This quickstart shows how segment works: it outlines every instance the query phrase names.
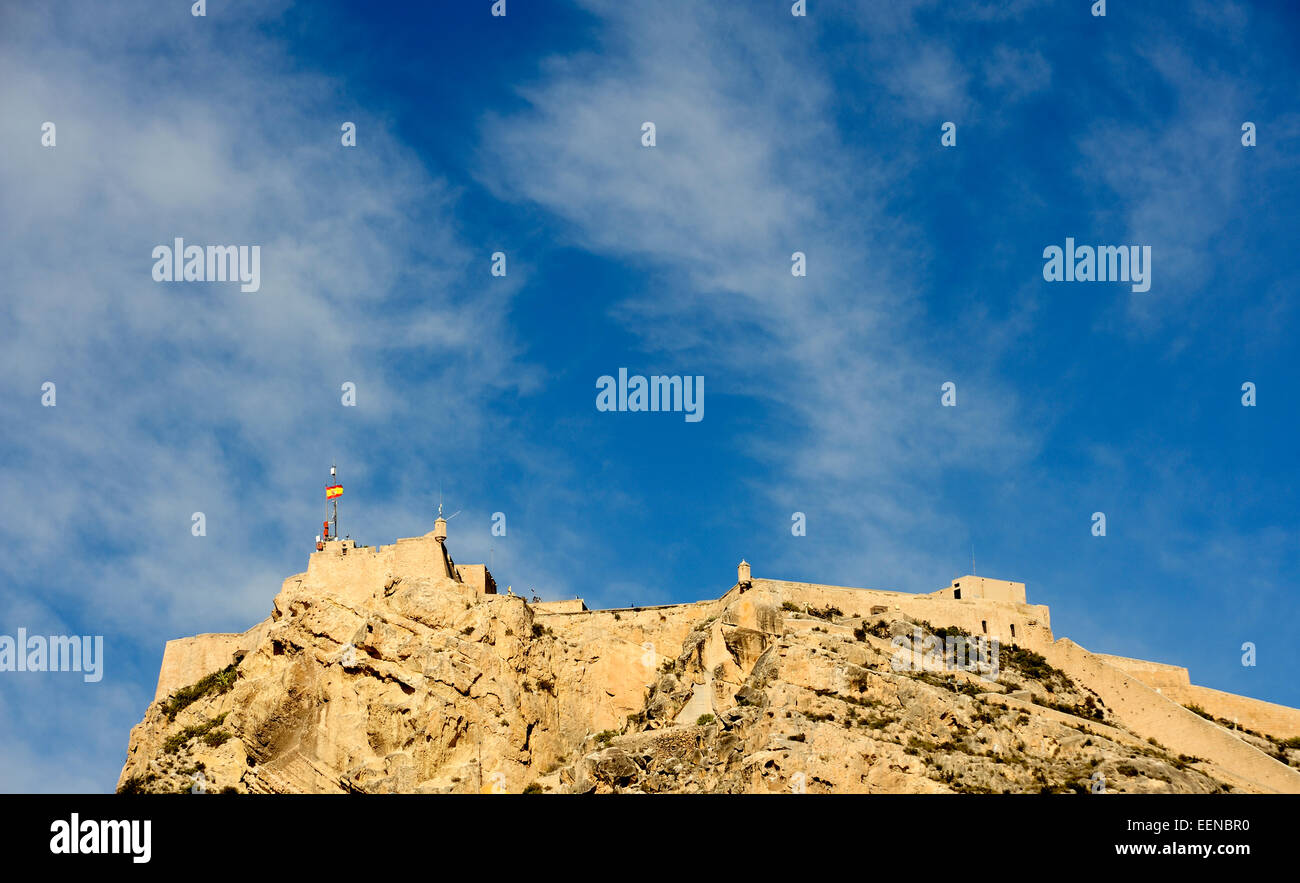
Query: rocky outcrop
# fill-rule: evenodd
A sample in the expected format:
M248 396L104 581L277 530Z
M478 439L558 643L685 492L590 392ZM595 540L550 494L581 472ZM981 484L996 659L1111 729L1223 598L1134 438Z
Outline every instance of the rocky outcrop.
M901 643L936 627L882 607L879 616L847 616L830 606L817 607L756 581L751 591L734 589L717 602L623 611L539 612L519 597L486 594L448 578L391 578L364 592L333 593L298 576L285 581L268 620L246 632L208 676L159 697L132 731L119 791L358 792L908 792L1143 792L1300 791L1299 754L1279 743L1247 738L1194 715L1068 641L1045 654L1004 646L997 680L964 670L906 671L891 664Z

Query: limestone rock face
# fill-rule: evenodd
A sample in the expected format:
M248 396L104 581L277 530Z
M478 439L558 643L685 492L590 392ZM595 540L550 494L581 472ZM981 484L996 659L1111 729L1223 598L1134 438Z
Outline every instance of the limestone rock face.
M875 615L814 608L794 590L734 590L715 602L633 610L541 614L519 596L485 594L443 577L378 580L366 590L333 593L300 577L286 579L268 620L251 630L224 669L159 697L132 731L119 791L359 792L773 792L816 793L1300 791L1297 752L1258 737L1252 741L1189 713L1073 644L1045 656L1004 646L997 680L966 671L908 671L893 665L900 641L936 627L891 611Z

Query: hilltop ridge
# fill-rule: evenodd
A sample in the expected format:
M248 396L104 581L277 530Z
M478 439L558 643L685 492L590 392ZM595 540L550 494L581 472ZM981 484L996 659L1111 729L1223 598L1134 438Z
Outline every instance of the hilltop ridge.
M1300 711L1190 684L1185 668L1091 652L1052 633L1048 607L1028 603L1024 584L966 575L934 593L914 594L755 578L742 561L736 583L716 600L636 609L590 610L580 601L537 603L499 592L486 566L456 564L445 550L445 522L426 535L375 548L335 540L311 555L307 571L285 579L268 618L241 634L199 635L167 643L154 700L131 734L118 791L233 791L263 793L408 792L780 792L895 793L1072 791L1300 793ZM978 645L993 653L978 667L959 648ZM938 664L899 665L902 656ZM956 644L960 652L946 661L941 651Z

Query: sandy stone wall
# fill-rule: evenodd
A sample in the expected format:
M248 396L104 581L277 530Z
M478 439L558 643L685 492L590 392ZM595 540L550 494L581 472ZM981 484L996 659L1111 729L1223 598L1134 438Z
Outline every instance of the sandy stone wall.
M956 578L949 587L930 594L934 596L958 600L993 600L1017 603L1027 603L1025 583L968 575Z
M304 585L330 590L349 600L360 601L372 596L376 590L381 590L388 579L395 575L395 545L357 548L351 546L347 540L327 544L324 551L311 553L308 569L302 580Z
M1300 710L1256 699L1191 684L1187 668L1142 660L1101 654L1095 654L1110 664L1119 668L1181 705L1197 705L1213 716L1237 723L1240 727L1284 739L1300 736Z
M270 618L241 633L210 633L168 641L164 649L154 700L159 701L178 689L194 684L205 676L230 665L236 652L245 652L261 640L270 624Z
M555 613L579 613L586 612L587 608L582 599L565 600L546 602L540 602L533 605L534 609L538 614Z
M1246 697L1193 684L1172 693L1171 697L1183 705L1197 705L1216 717L1235 722L1241 727L1270 735L1280 739L1300 738L1300 710L1257 699Z
M497 594L497 588L495 581L485 565L479 564L457 565L457 570L463 582L468 585L473 586L478 594Z
M1190 686L1189 671L1184 667L1171 665L1144 660L1106 654L1092 654L1113 666L1117 667L1151 687L1158 688L1165 693Z
M941 626L956 625L976 636L986 635L1036 651L1052 642L1049 609L1043 605L1033 605L991 600L954 600L936 596L876 590L824 586L787 581L754 579L754 588L775 591L787 600L819 609L834 607L851 616L861 616L868 619L881 618L900 613Z
M1063 637L1043 652L1050 662L1097 693L1113 715L1133 732L1167 745L1177 745L1188 754L1208 760L1245 778L1260 790L1300 794L1300 774L1244 742L1223 728L1189 711L1178 702L1158 692L1109 662L1101 655L1092 653Z
M422 537L398 539L394 547L384 547L393 549L393 576L414 575L432 577L455 577L449 568L444 544L437 542L431 533Z
M349 540L330 542L324 550L311 553L303 584L333 592L351 601L362 601L383 588L394 578L460 578L460 574L468 574L481 595L495 585L484 565L453 566L444 546L430 533L420 537L398 539L394 544L375 547L359 547Z

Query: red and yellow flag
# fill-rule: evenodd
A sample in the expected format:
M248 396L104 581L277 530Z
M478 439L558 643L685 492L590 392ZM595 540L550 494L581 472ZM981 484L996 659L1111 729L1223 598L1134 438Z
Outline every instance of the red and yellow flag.
M342 485L326 486L326 493L327 499L332 499L340 496L344 493Z

